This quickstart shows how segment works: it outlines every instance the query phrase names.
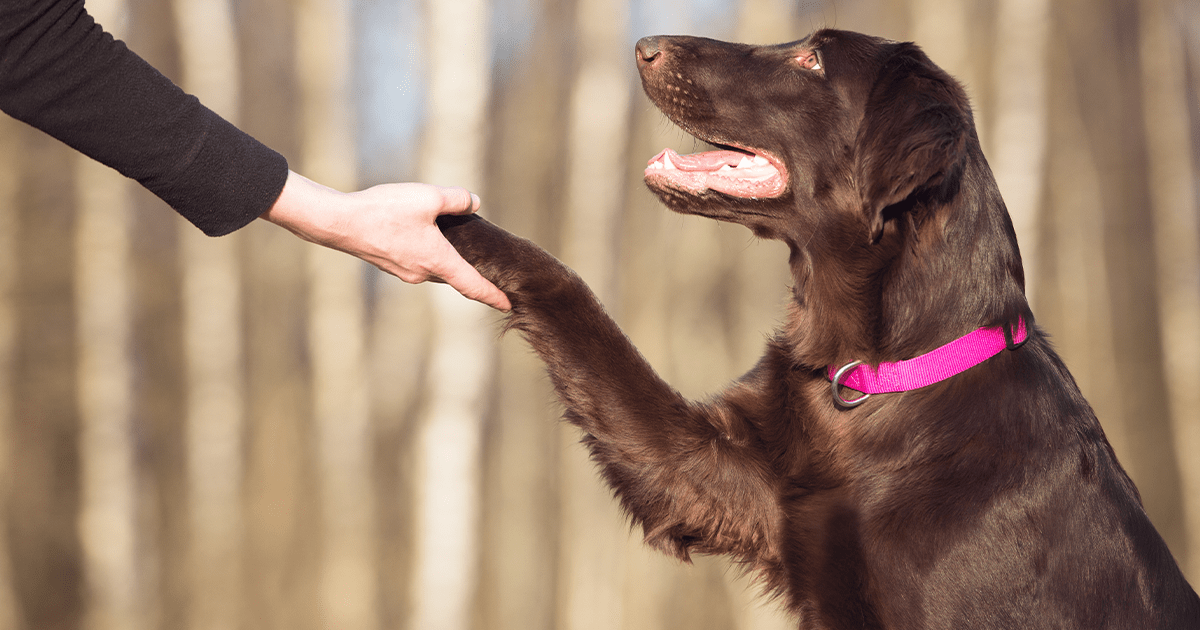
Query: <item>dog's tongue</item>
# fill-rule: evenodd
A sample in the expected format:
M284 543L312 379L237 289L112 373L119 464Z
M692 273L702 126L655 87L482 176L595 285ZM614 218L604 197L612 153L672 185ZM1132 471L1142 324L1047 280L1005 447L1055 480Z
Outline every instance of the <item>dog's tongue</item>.
M718 150L685 155L681 155L668 147L650 160L644 174L647 181L697 194L706 190L712 190L739 197L773 197L783 192L784 183L779 171L771 162L762 156L728 150Z

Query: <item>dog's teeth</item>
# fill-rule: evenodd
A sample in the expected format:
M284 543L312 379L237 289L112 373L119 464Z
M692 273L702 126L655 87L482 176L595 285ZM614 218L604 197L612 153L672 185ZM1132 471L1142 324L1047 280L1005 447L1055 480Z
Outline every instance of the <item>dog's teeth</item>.
M662 167L667 170L677 170L674 164L672 163L668 154L663 154Z
M649 166L650 169L654 169L661 170L663 167L662 163L658 161L651 163Z
M752 165L749 159L743 156L740 161L735 168L742 168Z
M733 169L734 168L727 164L725 164L716 172L723 172L733 170Z
M755 165L762 166L768 164L768 160L760 155L755 155L751 162Z

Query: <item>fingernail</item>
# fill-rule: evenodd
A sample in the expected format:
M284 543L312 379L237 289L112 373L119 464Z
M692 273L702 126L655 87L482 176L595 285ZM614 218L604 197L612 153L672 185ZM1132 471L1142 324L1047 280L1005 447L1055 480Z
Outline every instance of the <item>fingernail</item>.
M471 193L472 203L472 208L476 208L481 205L481 201L478 195L474 193Z

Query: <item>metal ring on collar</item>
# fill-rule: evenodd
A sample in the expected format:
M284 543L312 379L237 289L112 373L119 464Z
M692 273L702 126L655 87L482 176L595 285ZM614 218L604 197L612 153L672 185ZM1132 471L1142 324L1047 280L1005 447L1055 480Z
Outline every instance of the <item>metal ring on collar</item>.
M866 401L871 395L865 393L860 397L852 399L846 399L841 396L840 390L842 378L851 370L865 362L859 360L855 360L843 366L837 370L832 379L831 386L833 397L836 403L842 407L851 408L856 406Z

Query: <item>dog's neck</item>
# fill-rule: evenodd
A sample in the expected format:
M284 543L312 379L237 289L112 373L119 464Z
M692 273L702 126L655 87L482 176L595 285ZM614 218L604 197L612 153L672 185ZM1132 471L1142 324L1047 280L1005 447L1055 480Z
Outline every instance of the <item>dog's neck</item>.
M795 296L784 332L798 364L816 368L858 360L872 364L906 359L929 351L978 328L1016 322L1018 315L1031 316L1024 295L1024 276L1014 230L991 172L976 144L972 149L961 174L937 190L922 191L886 210L887 222L882 236L876 243L862 235L848 248L842 238L812 239L803 247L791 244L791 264L795 285ZM844 236L859 228L842 213L844 225L822 226Z

